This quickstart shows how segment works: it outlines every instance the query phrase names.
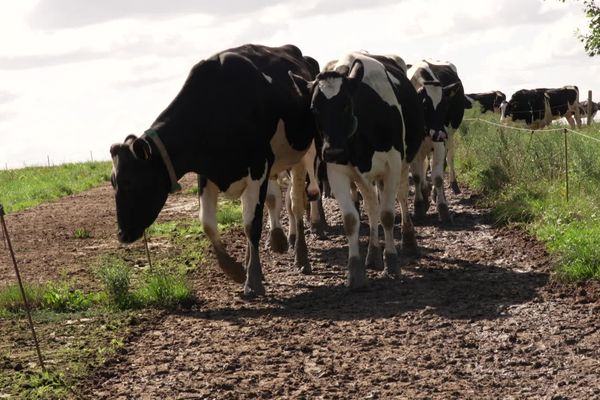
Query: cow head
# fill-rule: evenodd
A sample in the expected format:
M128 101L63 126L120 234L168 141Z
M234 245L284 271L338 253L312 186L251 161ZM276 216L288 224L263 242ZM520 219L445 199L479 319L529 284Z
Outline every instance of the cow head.
M321 152L323 161L344 164L348 162L350 144L350 140L357 130L358 126L358 121L354 111L354 96L358 89L364 73L364 68L361 61L355 60L351 68L344 66L339 67L332 71L326 71L319 74L314 82L304 82L312 92L311 109L322 141Z
M119 228L118 237L121 242L130 243L138 239L142 236L145 229L153 223L165 203L169 193L169 177L159 155L154 157L151 145L144 138L137 138L133 135L129 135L123 143L112 145L110 149L113 165L111 180L114 190L116 203L117 219Z
M417 91L418 96L423 106L425 121L428 132L432 139L437 142L446 140L448 136L446 131L445 122L449 105L449 100L456 94L460 87L461 83L457 82L446 86L442 86L439 81L424 81Z

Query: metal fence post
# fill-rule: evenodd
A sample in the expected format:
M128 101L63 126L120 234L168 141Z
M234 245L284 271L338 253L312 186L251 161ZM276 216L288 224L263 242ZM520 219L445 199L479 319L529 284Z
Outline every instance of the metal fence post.
M37 354L39 362L41 367L44 372L46 371L41 353L38 340L35 331L33 323L31 316L30 308L22 282L16 260L9 237L7 228L5 223L4 216L5 215L3 206L0 203L0 220L2 228L6 241L11 256L15 271L18 283L25 307L28 320L31 330L34 341Z
M592 99L592 90L588 90L588 96L587 111L586 109L587 115L587 125L590 126L592 121L591 115L592 113L592 104L593 106Z
M569 202L569 185L568 164L568 146L567 133L567 129L565 128L563 132L564 132L564 141L565 147L564 145L565 153L565 172L566 192L566 201Z

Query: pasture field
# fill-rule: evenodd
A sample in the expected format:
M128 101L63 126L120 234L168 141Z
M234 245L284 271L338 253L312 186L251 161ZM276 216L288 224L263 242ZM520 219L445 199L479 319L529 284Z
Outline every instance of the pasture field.
M7 213L17 211L89 189L110 180L111 162L94 162L67 164L49 167L29 167L12 170L0 170L0 204L3 204Z
M546 243L548 250L556 256L558 273L563 278L574 281L600 278L600 192L600 124L596 123L576 130L588 137L567 131L567 151L569 186L569 200L566 199L565 139L563 132L549 131L561 127L553 125L544 130L531 133L492 126L479 121L465 121L459 130L457 158L462 179L471 187L485 195L485 204L493 208L495 222L502 224L511 223L521 224L539 239ZM467 118L478 118L498 122L498 117L490 113L482 115L473 110L468 110Z
M421 252L418 258L401 257L403 278L391 281L370 270L371 286L363 292L350 292L344 287L347 246L335 200L325 199L329 240L323 241L309 234L307 238L314 275L304 276L293 269L293 254L276 255L261 245L267 296L252 301L240 298L241 286L227 280L218 267L197 219L198 205L193 176L187 176L181 193L171 195L157 222L148 230L153 267L149 267L142 242L126 246L117 243L113 191L107 182L93 189L6 215L21 271L35 304L34 319L49 372L40 373L24 315L15 298L14 273L4 250L0 244L0 362L0 398L79 398L100 399L158 397L239 399L262 398L494 398L502 395L517 398L599 398L597 379L600 350L600 285L592 280L572 285L553 278L553 263L542 245L520 229L496 224L500 214L485 206L501 195L480 185L476 194L463 186L463 195L449 195L455 223L452 227L440 227L433 213L416 229ZM240 207L236 202L223 201L218 221L228 248L237 259L243 259L246 244L240 224ZM476 186L475 169L461 165L461 178ZM368 226L362 214L361 250L366 251ZM466 152L465 138L474 132L472 128L460 138ZM395 240L401 240L398 223Z

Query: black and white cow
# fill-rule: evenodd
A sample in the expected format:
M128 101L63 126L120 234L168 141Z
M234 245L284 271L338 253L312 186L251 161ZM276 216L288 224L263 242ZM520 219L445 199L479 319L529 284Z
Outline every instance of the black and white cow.
M421 148L412 165L412 173L415 186L415 213L417 217L422 217L426 214L428 207L426 172L426 165L427 155L432 152L431 167L431 174L434 185L434 195L440 220L449 223L451 219L444 191L444 163L446 159L449 170L449 178L452 189L456 193L460 192L456 179L456 174L454 166L454 145L453 134L458 128L464 116L465 102L464 90L455 66L448 62L424 61L413 64L409 69L407 75L417 92L424 110L426 137Z
M591 101L591 113L588 117L588 100L583 100L585 101L580 102L580 116L583 118L590 118L593 120L595 116L599 109L599 103Z
M466 94L465 97L466 101L465 108L469 109L472 108L474 102L478 102L480 105L480 109L481 113L489 112L500 113L501 109L500 108L502 103L506 100L506 96L503 92L499 91L489 91L491 92L478 93L474 93Z
M366 261L367 266L380 268L383 260L385 274L392 276L398 275L397 253L393 235L396 196L400 203L402 218L402 243L407 252L416 250L416 239L407 204L409 163L417 152L424 135L422 112L414 89L406 77L402 67L393 58L362 53L351 53L341 58L327 71L321 72L313 83L297 78L298 85L313 94L311 106L323 142L322 155L327 165L328 180L343 216L344 226L349 243L348 274L348 285L352 288L364 287L367 283L365 265L359 253L359 216L351 195L351 183L355 182L362 195L370 226L370 238ZM384 229L385 241L385 253L382 261L378 230L380 219ZM379 197L375 188L376 182L379 189Z
M169 193L177 189L177 180L188 172L195 172L202 177L201 196L201 217L204 231L212 242L221 269L235 281L244 282L244 294L255 295L264 293L259 250L263 213L269 177L293 166L301 179L293 180L292 197L296 200L294 206L301 214L304 210L303 203L305 170L297 165L312 143L315 135L314 119L310 113L310 96L299 92L288 71L309 80L314 77L315 61L302 55L296 46L269 47L258 45L244 45L218 53L194 66L178 95L141 137L129 136L124 143L111 146L113 165L112 181L115 193L120 242L130 243L141 237L144 231L156 219L166 200ZM216 218L217 196L220 191L229 196L242 199L244 228L248 241L247 268L229 256L218 234ZM298 257L302 268L308 261L306 251Z
M576 127L581 127L581 121L579 105L579 91L577 86L566 86L556 89L548 89L545 91L545 95L548 99L549 105L551 111L552 119L559 119L564 117L572 128Z
M513 94L508 102L504 102L501 107L501 122L505 122L509 120L516 121L523 121L530 129L540 129L551 123L551 112L547 97L545 96L546 88L538 89L523 89L519 90Z
M506 122L509 118L513 121L524 121L527 126L532 129L541 129L551 123L553 119L566 118L571 127L580 126L581 122L579 106L579 93L577 86L566 86L556 89L540 88L529 90L525 88L514 93L509 101L502 104L501 122Z

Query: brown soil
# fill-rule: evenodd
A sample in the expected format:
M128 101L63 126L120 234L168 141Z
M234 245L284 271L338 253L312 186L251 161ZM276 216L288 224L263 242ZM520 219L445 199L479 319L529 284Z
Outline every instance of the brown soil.
M268 296L249 301L241 298L241 287L225 278L216 268L213 256L193 277L200 304L191 310L168 313L155 318L155 324L128 342L125 351L99 370L80 389L86 399L202 398L213 399L296 398L351 399L382 399L399 398L432 399L498 398L509 399L600 399L600 286L593 283L571 286L551 281L549 258L541 245L519 230L492 228L488 211L475 207L476 196L467 191L451 199L456 222L452 228L439 227L433 216L416 228L422 256L415 259L402 258L402 279L388 280L371 270L369 290L351 293L344 285L347 246L334 200L326 200L326 211L331 227L327 242L307 235L313 273L305 277L292 268L293 256L272 254L266 248L262 254ZM86 288L97 284L88 264L98 255L118 253L134 261L143 256L140 243L126 248L116 242L114 206L110 187L103 187L6 217L24 277L30 281L69 276ZM182 194L171 197L161 220L193 217L197 210L196 196ZM240 229L225 234L229 249L241 260L246 243ZM3 256L0 262L0 284L14 280L11 266ZM91 232L92 239L74 239L73 230L82 227ZM368 229L362 216L362 249L366 251Z

